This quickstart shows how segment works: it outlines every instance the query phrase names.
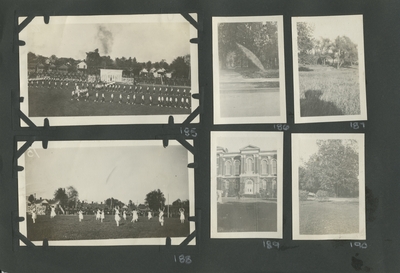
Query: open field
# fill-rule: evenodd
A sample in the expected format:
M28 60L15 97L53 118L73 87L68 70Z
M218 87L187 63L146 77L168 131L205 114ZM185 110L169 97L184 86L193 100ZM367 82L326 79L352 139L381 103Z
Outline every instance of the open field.
M117 226L113 215L106 215L102 224L99 220L95 220L95 215L84 215L84 219L80 223L77 215L58 215L52 219L47 215L39 215L34 225L30 215L27 215L27 226L28 234L27 238L32 241L40 241L46 238L49 240L77 240L100 239L142 238L179 237L187 237L189 234L189 223L187 219L182 225L179 218L164 218L164 226L160 225L158 217L153 217L150 221L145 217L139 217L138 222L132 223L129 216L126 221L121 219L119 227Z
M217 210L218 220L217 227L218 225L218 232L242 232L277 231L277 206L276 202L230 202L228 203L218 204Z
M339 115L356 115L360 114L360 98L359 75L358 67L336 69L336 68L330 66L314 65L310 65L306 67L314 71L299 71L300 102L301 116L316 116Z
M127 104L127 95L129 94L132 99L132 94L126 93L125 92L121 93L123 97L122 104L118 103L120 92L104 92L105 98L105 103L95 102L95 91L90 91L89 101L85 101L83 96L78 102L76 99L71 100L71 93L74 88L61 88L33 87L29 87L29 116L34 117L72 116L97 116L120 115L158 115L181 114L190 114L191 109L140 105ZM114 94L114 102L110 104L111 98L111 94ZM161 87L164 88L164 86L157 86L157 88ZM99 93L99 98L101 97L101 93ZM145 87L147 85L141 85Z
M328 202L308 201L300 201L299 215L300 229L300 235L312 235L335 234L340 234L359 233L359 203L350 198L349 201L341 200Z

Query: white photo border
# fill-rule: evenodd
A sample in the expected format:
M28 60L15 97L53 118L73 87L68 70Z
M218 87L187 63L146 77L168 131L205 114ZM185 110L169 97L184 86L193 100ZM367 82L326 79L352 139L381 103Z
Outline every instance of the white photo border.
M283 16L239 16L237 17L212 17L212 44L213 66L213 86L214 94L213 96L214 100L213 104L214 118L214 124L228 124L273 123L287 123L286 110L286 99L285 76L284 45L284 35ZM219 78L219 61L218 38L218 23L262 22L265 21L271 22L277 22L278 38L279 69L279 93L280 109L279 107L280 114L279 116L249 117L221 117L220 112L220 101Z
M360 133L356 134L334 133L330 134L327 133L323 134L297 133L292 135L292 208L293 220L292 224L293 232L293 240L366 240L366 221L365 198L365 157L364 134ZM357 140L359 151L359 233L345 234L335 234L313 235L304 235L300 234L299 196L299 159L299 148L303 139L311 139L315 140L320 139L352 139Z
M270 238L283 239L283 136L284 136L283 132L267 132L245 131L210 131L211 147L210 151L211 153L210 159L211 163L210 202L210 239L231 239L254 238ZM217 185L216 160L217 146L219 146L218 139L220 137L230 137L246 139L249 135L260 136L271 139L275 139L277 144L277 220L277 232L218 232L217 201L217 190L216 192Z
M363 121L367 120L366 86L365 71L364 46L364 35L360 36L362 41L358 46L359 71L360 103L360 115L347 115L325 116L321 116L301 117L300 112L300 96L299 73L297 35L297 22L314 22L314 19L331 17L333 25L336 20L340 20L340 18L346 18L353 17L359 20L363 23L363 15L341 15L339 16L323 16L301 17L292 17L292 41L293 63L293 76L294 98L294 104L295 122L296 124L307 123L333 122L350 121ZM363 25L360 30L363 34Z
M185 114L149 115L120 115L98 116L77 116L29 117L29 110L27 57L29 45L27 30L25 29L19 33L19 39L25 41L27 45L19 47L19 66L20 79L19 83L20 89L20 96L25 98L24 102L20 103L20 109L34 124L41 124L46 117L49 121L51 126L88 125L103 125L126 124L160 124L168 122L168 117L172 115L176 123L182 123L199 105L199 101L191 97L191 113ZM139 14L137 15L109 15L69 16L52 16L50 20L49 24L78 24L109 23L146 23L163 22L168 23L172 22L179 23L187 23L190 30L190 39L198 38L198 30L180 14ZM191 94L195 94L199 92L198 71L198 47L197 43L191 43L189 39L187 42L190 46L191 72ZM44 24L42 17L35 17L28 25L40 25ZM28 126L24 121L20 120L20 126L24 128ZM197 21L197 14L191 12L189 15ZM19 17L19 24L27 17ZM199 121L198 115L193 121L194 123Z
M150 245L166 245L166 238L161 237L159 238L135 238L113 239L76 240L54 240L49 241L49 246L105 246ZM49 147L55 148L82 147L102 147L151 146L162 145L162 141L158 140L123 140L121 141L115 140L109 141L53 141L49 142ZM18 194L19 214L26 218L26 180L25 171L20 171L18 174ZM189 206L188 217L195 216L194 169L189 168L186 165L181 168L187 168L188 174ZM27 218L26 220L19 223L19 230L22 235L27 236ZM180 245L187 237L171 237L171 245ZM25 154L30 150L27 150L18 160L18 165L25 168ZM187 220L189 223L189 232L188 236L195 231L195 222ZM31 149L43 149L41 143L42 142L34 142L31 147ZM188 164L193 162L194 158L193 154L187 151L188 159ZM173 140L169 142L169 146L181 146L179 142ZM43 246L43 241L31 241L37 246ZM187 244L190 246L196 245L196 237ZM18 150L24 143L19 141L17 144ZM189 144L193 144L193 140L188 140ZM21 246L26 246L21 240L20 242Z

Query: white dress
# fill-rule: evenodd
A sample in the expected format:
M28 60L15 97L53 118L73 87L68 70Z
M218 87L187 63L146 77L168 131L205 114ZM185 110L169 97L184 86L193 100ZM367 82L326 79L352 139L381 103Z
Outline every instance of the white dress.
M100 219L103 220L104 220L105 216L104 217L104 213L102 210L100 214Z
M96 214L96 220L100 219L100 210L98 210Z
M123 217L125 221L126 219L127 215L126 217L126 213L127 212L123 211Z
M149 221L152 217L151 212L148 212L148 219Z
M133 211L132 214L133 212L132 221L132 222L136 222L138 220L138 216L137 211Z
M180 211L180 218L181 222L183 220L185 220L184 211Z
M51 207L51 212L50 217L52 218L56 216L55 209L54 207Z
M80 211L78 212L79 216L79 219L80 221L83 220L83 215L82 211Z
M119 212L120 211L116 210L115 217L115 221L118 222L122 219L121 218L119 215Z
M32 219L35 224L35 220L37 219L37 216L36 211L33 211L32 214Z

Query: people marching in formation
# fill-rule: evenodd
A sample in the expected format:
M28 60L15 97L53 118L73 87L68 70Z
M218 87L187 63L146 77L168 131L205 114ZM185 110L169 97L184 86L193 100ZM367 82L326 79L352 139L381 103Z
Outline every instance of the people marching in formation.
M184 86L166 86L139 84L134 85L130 84L104 83L99 81L95 82L90 82L83 79L67 79L44 77L46 78L32 78L28 80L28 85L32 90L45 88L57 90L64 90L70 94L70 101L98 102L105 102L114 103L114 93L117 93L118 104L124 104L151 107L191 109L191 91L190 87ZM93 96L92 100L89 98Z

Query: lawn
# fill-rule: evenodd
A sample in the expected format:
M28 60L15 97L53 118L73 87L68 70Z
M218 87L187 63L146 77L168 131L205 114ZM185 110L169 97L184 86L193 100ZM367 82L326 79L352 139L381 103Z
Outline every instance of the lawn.
M122 104L118 103L120 92L114 92L114 103L110 103L112 92L104 92L106 103L95 103L95 91L91 91L90 94L89 102L84 101L84 97L79 100L81 101L71 100L71 96L72 88L64 88L28 87L29 99L29 116L34 117L72 116L97 116L120 115L159 115L182 114L190 114L191 109L163 107L156 106L136 105L126 103L128 94L132 97L132 94L122 92L123 100ZM163 86L157 86L158 89L160 87L165 88ZM99 93L99 98L101 97L101 93Z
M277 203L257 202L250 203L232 202L228 203L218 204L217 210L218 224L217 222L218 232L244 232L277 231Z
M359 233L359 202L348 202L344 201L340 202L336 202L300 201L299 215L300 227L300 235L312 235L335 234L342 234Z
M301 102L301 116L315 116L338 115L356 115L360 114L360 92L358 67L336 69L336 68L329 66L315 65L306 66L314 71L300 71L299 74L300 94ZM319 93L320 95L309 95L313 93ZM309 96L308 97L306 92L308 92Z
M106 215L103 223L95 219L95 215L84 215L84 219L80 223L77 215L58 215L52 219L46 215L39 215L34 225L31 218L28 214L27 217L28 220L27 225L28 234L27 238L32 241L40 241L46 238L49 240L76 240L99 239L139 238L187 237L189 234L189 223L186 219L182 225L179 218L165 218L164 226L161 226L157 216L149 220L145 217L139 217L138 222L132 223L130 217L126 221L122 219L118 228L113 215Z

